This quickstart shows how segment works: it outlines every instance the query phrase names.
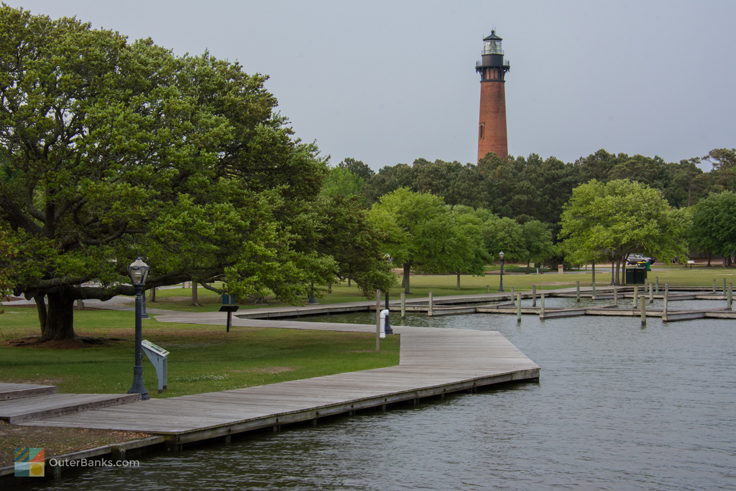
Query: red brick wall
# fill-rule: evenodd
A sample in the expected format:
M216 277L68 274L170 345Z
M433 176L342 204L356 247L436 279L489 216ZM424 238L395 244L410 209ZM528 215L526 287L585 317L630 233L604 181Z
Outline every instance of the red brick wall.
M487 153L491 152L503 158L508 156L505 99L505 82L481 82L480 107L480 112L478 134L478 159L483 158Z

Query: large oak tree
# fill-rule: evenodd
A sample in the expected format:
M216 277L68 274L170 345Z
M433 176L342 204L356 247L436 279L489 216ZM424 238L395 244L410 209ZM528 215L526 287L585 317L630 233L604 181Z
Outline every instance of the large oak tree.
M127 265L137 256L144 256L152 267L147 286L152 287L187 280L203 281L224 280L232 293L247 294L269 290L286 299L304 294L304 284L320 275L313 271L323 264L315 251L301 248L300 235L309 232L300 218L317 194L327 168L314 147L294 140L283 118L275 113L277 101L264 87L265 76L245 74L241 66L209 56L177 56L147 40L131 42L116 32L95 29L73 18L54 19L0 5L0 286L37 301L43 339L73 338L73 301L134 293L124 274Z

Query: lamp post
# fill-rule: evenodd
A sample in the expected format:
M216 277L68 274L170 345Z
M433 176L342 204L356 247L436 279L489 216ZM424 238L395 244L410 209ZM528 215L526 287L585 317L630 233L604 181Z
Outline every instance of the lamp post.
M503 284L504 266L504 258L505 254L502 250L500 253L499 251L500 263L500 279L499 292L504 292Z
M143 384L142 351L142 322L141 318L143 302L143 294L146 279L150 268L139 256L128 268L128 273L135 291L136 298L135 303L135 362L133 374L133 384L128 393L139 393L143 401L149 399L149 395Z

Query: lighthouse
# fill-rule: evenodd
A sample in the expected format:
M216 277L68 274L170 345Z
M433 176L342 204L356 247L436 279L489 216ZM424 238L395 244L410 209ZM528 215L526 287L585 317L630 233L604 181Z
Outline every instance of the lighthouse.
M504 59L502 44L502 38L496 35L494 29L483 41L482 59L476 63L476 71L480 73L481 79L479 122L478 135L478 161L489 153L493 153L502 158L506 158L508 154L506 119L505 90L505 74L511 69L508 61Z

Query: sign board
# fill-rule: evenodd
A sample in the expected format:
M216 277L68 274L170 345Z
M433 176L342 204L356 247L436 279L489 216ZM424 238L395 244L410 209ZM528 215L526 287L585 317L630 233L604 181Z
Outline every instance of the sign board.
M167 363L167 358L169 354L169 351L147 340L142 340L141 345L146 356L153 365L157 374L158 384L158 393L163 392L167 387L168 370Z
M147 340L141 340L142 347L147 349L162 357L167 357L170 352L163 348Z

